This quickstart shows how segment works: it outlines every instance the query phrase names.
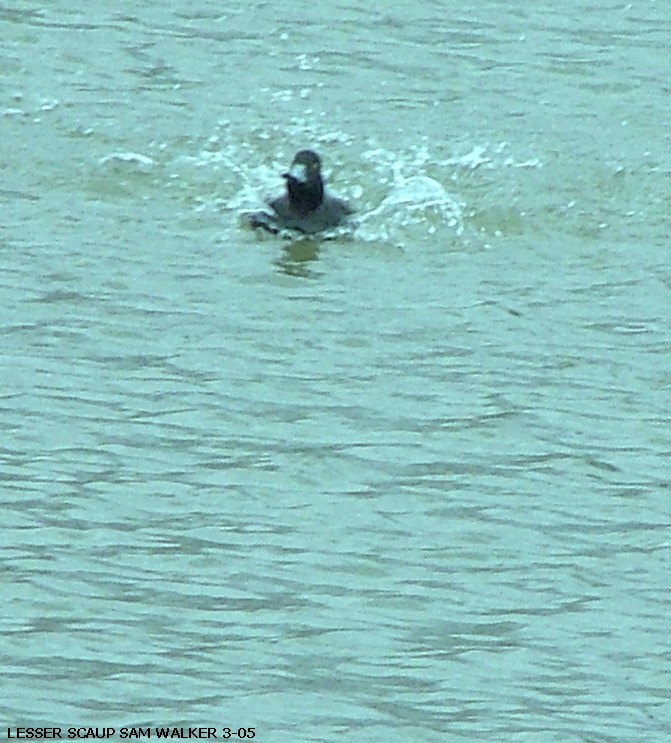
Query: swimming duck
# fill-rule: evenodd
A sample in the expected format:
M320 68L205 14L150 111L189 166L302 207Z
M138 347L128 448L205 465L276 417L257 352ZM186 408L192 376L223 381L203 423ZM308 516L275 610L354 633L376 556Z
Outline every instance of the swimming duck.
M296 153L290 168L283 176L286 181L287 190L285 194L270 201L269 205L274 213L258 212L249 216L249 223L254 228L260 227L274 234L283 229L295 230L307 234L313 234L338 226L342 220L352 213L352 209L343 201L326 193L321 173L321 160L313 150L301 150Z

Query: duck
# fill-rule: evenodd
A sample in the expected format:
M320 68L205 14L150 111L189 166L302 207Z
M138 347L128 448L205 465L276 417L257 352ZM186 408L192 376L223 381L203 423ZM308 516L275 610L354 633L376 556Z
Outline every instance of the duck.
M252 228L260 228L277 235L281 230L290 230L309 235L332 229L340 225L353 211L346 202L326 192L321 172L321 159L315 151L303 148L296 153L288 171L282 174L286 182L286 193L267 202L273 213L257 212L249 215L249 223Z

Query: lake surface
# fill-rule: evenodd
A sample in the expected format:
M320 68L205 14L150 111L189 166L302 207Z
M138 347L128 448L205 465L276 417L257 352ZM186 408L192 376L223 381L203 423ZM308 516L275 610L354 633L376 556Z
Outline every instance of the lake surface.
M216 726L218 731L254 727L258 742L341 741L662 742L671 739L671 257L671 90L668 83L671 6L666 2L479 2L189 3L34 3L11 0L0 8L2 34L1 153L0 568L0 735L17 726ZM330 189L357 208L356 221L333 240L288 240L247 230L241 215L283 189L281 174L303 146L320 151Z

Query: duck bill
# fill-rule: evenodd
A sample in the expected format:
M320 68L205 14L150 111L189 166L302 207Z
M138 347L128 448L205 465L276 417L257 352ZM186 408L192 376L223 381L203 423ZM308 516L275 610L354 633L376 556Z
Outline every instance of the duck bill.
M306 166L302 163L293 163L289 171L283 174L283 176L285 179L294 181L300 183L306 183L308 179L307 176L307 170Z

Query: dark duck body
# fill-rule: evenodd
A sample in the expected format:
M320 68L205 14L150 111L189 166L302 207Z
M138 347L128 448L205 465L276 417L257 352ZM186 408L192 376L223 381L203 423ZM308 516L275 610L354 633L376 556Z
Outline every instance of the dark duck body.
M276 234L282 229L293 230L308 234L312 234L337 227L353 210L343 201L326 193L321 173L321 160L313 150L302 150L296 153L289 171L283 174L286 181L287 190L285 194L268 202L274 213L258 212L250 216L250 225L254 228L259 227Z

